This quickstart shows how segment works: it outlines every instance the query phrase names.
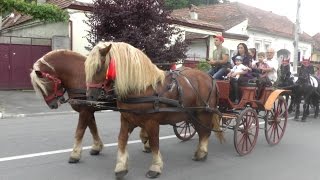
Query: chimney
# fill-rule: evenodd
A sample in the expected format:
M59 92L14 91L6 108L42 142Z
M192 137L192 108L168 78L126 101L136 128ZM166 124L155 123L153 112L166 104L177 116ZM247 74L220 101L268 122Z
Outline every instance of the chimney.
M198 20L198 13L194 12L190 12L190 18L194 20Z
M190 18L194 20L198 20L198 13L195 11L198 9L197 6L196 6L192 4L189 6L189 10Z

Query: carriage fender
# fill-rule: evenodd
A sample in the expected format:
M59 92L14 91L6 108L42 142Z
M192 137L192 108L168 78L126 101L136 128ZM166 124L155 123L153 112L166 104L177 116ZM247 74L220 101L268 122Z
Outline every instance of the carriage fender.
M271 109L273 105L273 104L280 94L284 93L288 93L291 91L289 90L277 89L273 91L269 96L264 106L265 110L271 110Z

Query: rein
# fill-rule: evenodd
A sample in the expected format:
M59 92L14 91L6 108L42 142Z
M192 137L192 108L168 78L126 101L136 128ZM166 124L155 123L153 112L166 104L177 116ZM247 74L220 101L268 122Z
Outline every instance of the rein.
M53 93L49 95L44 98L46 102L52 101L54 99L58 97L63 96L66 90L63 87L62 89L64 90L59 90L58 88L60 84L61 86L61 80L56 77L53 76L47 73L40 71L42 75L43 76L47 78L53 82L53 88L52 86L53 92Z
M110 86L110 85L115 81L106 79L102 82L98 83L88 83L86 84L87 88L95 88L105 90L103 91L108 92L111 90L108 90Z

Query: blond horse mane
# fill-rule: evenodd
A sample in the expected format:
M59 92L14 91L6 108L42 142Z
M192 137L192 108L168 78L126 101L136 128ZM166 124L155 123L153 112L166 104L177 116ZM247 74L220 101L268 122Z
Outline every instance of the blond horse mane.
M108 68L109 63L111 58L115 58L116 70L115 89L117 94L119 98L124 98L130 93L140 93L145 91L150 86L154 89L156 88L158 82L163 83L165 76L165 72L161 70L154 65L148 57L140 50L126 43L120 42L100 42L95 46L89 54L85 63L86 81L88 82L92 82L94 77L97 72L103 69L105 73ZM102 47L106 47L111 44L113 44L109 52L106 56L106 60L102 68L101 56L99 50Z
M44 57L41 58L34 63L33 68L30 74L31 82L34 89L37 95L38 94L40 97L42 94L42 93L47 96L48 94L47 88L47 84L50 82L44 78L40 78L36 75L35 71L40 71L40 63L47 65L48 67L54 71L56 70L49 64L49 63L45 61Z

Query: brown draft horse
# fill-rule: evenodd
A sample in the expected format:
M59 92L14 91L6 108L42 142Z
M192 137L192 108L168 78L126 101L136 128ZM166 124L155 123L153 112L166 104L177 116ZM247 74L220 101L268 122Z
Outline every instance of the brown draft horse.
M193 159L197 161L201 161L206 159L208 151L208 143L212 128L219 129L219 121L217 107L218 94L215 82L208 74L198 70L188 69L177 71L166 72L158 69L144 53L138 49L126 43L120 42L101 42L92 49L85 63L86 80L88 89L87 94L88 99L94 100L99 96L100 90L94 87L105 85L114 86L115 92L117 96L117 106L121 114L121 126L118 138L118 150L117 161L115 169L115 174L117 178L121 178L127 174L128 170L128 158L127 143L130 133L138 126L144 128L148 135L149 139L149 143L152 153L152 163L146 176L150 178L155 178L159 176L163 167L163 162L159 148L159 125L169 124L174 125L179 122L187 120L191 116L193 120L191 120L199 136L199 143L195 152ZM216 131L219 140L223 141L223 135L220 131Z
M64 99L64 90L68 93L69 98L78 98L85 95L85 90L86 86L85 81L84 64L86 57L74 52L66 50L56 50L48 53L34 63L32 71L30 74L32 85L37 94L42 95L47 105L52 109L57 109L60 103L63 103ZM98 133L98 132L94 115L95 109L91 107L80 106L76 105L71 105L72 109L79 112L79 116L77 128L75 134L75 140L69 160L70 163L76 163L81 159L82 141L86 129L88 126L93 138L93 144L90 153L92 155L98 155L103 148L103 144Z
M56 50L48 53L34 63L32 71L30 74L32 84L37 94L42 95L47 105L52 109L58 108L61 103L65 102L64 97L64 91L68 94L69 98L85 98L86 88L85 79L84 64L86 57L78 53L67 50ZM69 160L70 163L76 163L81 159L82 141L86 129L88 126L93 138L93 144L90 153L92 155L98 155L103 148L103 144L98 133L94 112L100 110L90 106L70 104L72 108L79 113L78 123L75 134L75 140ZM145 132L141 131L141 138L145 144L145 150L147 153L149 149Z

